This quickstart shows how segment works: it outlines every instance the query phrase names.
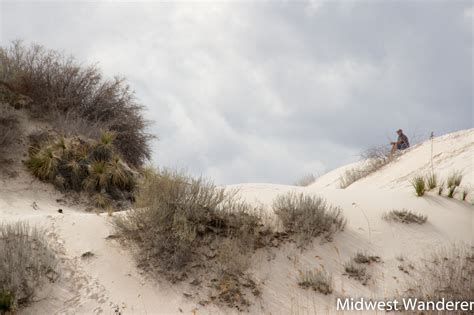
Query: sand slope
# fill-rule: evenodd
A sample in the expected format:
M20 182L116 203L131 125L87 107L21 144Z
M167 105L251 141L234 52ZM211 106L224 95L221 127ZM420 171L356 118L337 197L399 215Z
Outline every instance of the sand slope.
M329 202L342 208L348 220L347 230L336 235L333 242L322 243L318 238L305 252L286 244L281 249L263 250L255 254L251 271L260 284L262 295L249 310L252 314L294 314L333 313L337 295L376 297L391 296L400 290L405 274L398 269L397 255L416 261L430 249L456 242L472 244L474 237L473 196L468 196L469 202L439 196L433 191L422 198L416 197L408 181L414 174L424 174L430 170L431 141L427 141L414 147L390 164L345 189L338 189L338 179L347 166L328 173L308 187L301 187L267 184L249 184L228 186L239 189L242 197L251 202L263 204L271 214L270 204L278 194L290 191L309 193L325 197ZM164 281L150 281L137 269L130 253L109 236L113 233L108 215L85 212L82 207L66 205L61 201L63 197L49 185L38 182L22 169L16 178L2 176L0 184L0 218L2 222L25 220L43 227L60 259L61 278L55 283L45 286L34 304L21 312L26 314L113 314L118 309L124 314L173 314L188 313L207 314L236 313L231 309L197 305L197 299L186 298L183 294L187 284L171 285ZM434 168L442 177L456 169L463 173L463 185L473 186L474 128L434 138ZM367 287L343 275L343 263L357 251L366 251L380 256L383 262L370 268L373 275ZM296 285L299 271L323 267L333 273L335 294L325 296L301 289ZM385 222L380 216L388 210L405 208L428 215L428 224L413 226ZM94 253L93 257L85 259L80 256L87 251ZM60 207L64 214L56 212Z

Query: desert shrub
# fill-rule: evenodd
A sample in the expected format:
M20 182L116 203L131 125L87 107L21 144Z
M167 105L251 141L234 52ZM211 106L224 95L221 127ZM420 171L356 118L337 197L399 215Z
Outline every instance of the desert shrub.
M395 221L403 223L413 223L422 224L426 222L427 220L427 216L415 213L406 209L401 209L403 210L392 210L384 215L383 218L390 221Z
M340 208L331 206L322 198L309 195L290 193L278 196L273 203L273 208L275 213L281 222L285 231L291 234L296 234L303 245L319 235L325 234L326 238L331 238L334 233L344 229L346 221Z
M55 270L56 262L55 257L41 233L36 228L32 228L26 223L19 222L12 224L4 224L0 225L0 314L3 310L4 312L13 311L30 302L34 296L36 290L48 279L52 281L55 279L57 274Z
M344 268L345 274L349 277L361 282L364 285L366 285L368 281L371 277L367 270L367 267L361 264L358 264L352 260L350 260L344 264Z
M357 252L355 256L351 259L356 263L361 264L370 264L374 262L379 262L381 261L379 256L372 255L366 254L368 253Z
M313 174L308 174L306 175L305 175L295 182L294 186L301 186L303 187L308 186L314 183L315 182L317 177Z
M103 208L110 205L110 200L132 200L135 183L134 172L130 169L117 153L113 143L114 139L113 133L103 131L98 141L76 137L67 138L60 135L37 133L30 137L31 145L29 151L29 158L24 162L33 175L44 181L53 183L61 190L87 191L93 195L93 200L95 204Z
M138 259L142 265L164 271L169 270L173 271L182 270L192 261L201 261L203 252L211 251L210 256L216 257L215 249L230 244L239 251L252 251L256 248L258 233L261 229L261 219L253 207L236 199L235 194L228 192L216 187L211 181L201 178L193 178L181 172L166 170L149 170L145 176L144 181L138 192L136 199L136 207L125 215L117 218L115 222L118 232L126 238L136 242L139 246ZM227 260L230 264L231 257L221 253L220 257L229 258L221 259L221 263Z
M426 188L425 185L425 181L423 177L421 176L415 176L410 182L414 189L417 196L423 196L425 192Z
M438 183L437 173L432 173L427 176L426 177L426 185L428 190L431 190L437 187Z
M406 297L414 297L424 301L438 301L444 299L450 301L472 301L474 298L474 283L473 279L474 269L474 253L472 248L467 245L452 245L448 248L444 248L427 255L422 261L405 284L405 293Z
M384 147L373 147L361 153L361 157L363 162L359 167L347 169L339 178L339 184L340 188L346 188L356 181L365 177L378 170L392 161L396 156L389 153L391 152Z
M332 294L333 290L332 276L328 272L323 269L321 269L314 272L312 271L301 272L298 281L298 285L305 289L310 288L317 292L319 292L325 295Z
M84 131L85 122L111 130L116 133L116 146L123 157L129 164L136 166L140 165L150 157L150 141L152 137L146 130L148 123L143 116L143 106L136 101L133 92L123 79L117 78L110 80L104 79L102 74L96 66L83 66L74 59L52 50L48 50L38 45L25 46L20 42L14 42L9 47L0 47L0 81L14 91L26 96L33 101L26 107L32 116L58 123L58 117L67 117L74 115L82 120L82 127L74 126L79 132Z

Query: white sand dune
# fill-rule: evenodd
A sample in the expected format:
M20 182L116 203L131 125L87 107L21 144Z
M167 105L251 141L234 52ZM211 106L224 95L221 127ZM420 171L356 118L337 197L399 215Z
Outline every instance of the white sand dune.
M333 313L337 296L361 296L379 298L393 296L401 289L406 275L398 269L396 257L401 255L414 262L418 261L431 250L455 243L473 244L474 208L474 195L469 195L467 201L438 196L436 192L429 192L423 197L416 197L408 180L415 175L428 173L431 169L431 142L427 141L409 149L405 154L376 172L344 189L338 189L338 179L348 166L337 169L321 177L313 185L302 187L268 184L245 184L228 186L240 190L241 196L250 202L262 204L271 212L270 204L277 195L291 191L313 194L326 198L329 203L341 207L348 221L345 231L336 235L333 241L323 243L318 239L305 252L286 244L279 249L263 250L254 255L251 272L261 285L262 295L249 310L251 314L296 314ZM23 310L23 314L114 314L116 309L125 314L207 314L237 313L235 310L212 305L203 307L194 298L186 298L183 294L187 289L186 284L172 285L166 282L147 279L136 266L130 253L115 240L107 237L113 233L108 215L85 212L80 206L67 206L56 200L64 198L49 185L38 182L23 170L14 178L2 177L0 189L0 218L2 222L25 220L43 227L60 259L59 268L61 276L58 281L43 288L35 303ZM456 169L463 173L463 185L473 188L474 182L474 128L435 138L433 142L433 168L443 178ZM373 275L367 286L343 276L343 263L358 251L365 251L380 256L383 262L370 268ZM326 296L299 288L296 280L300 271L322 267L331 272L334 279L334 294ZM429 216L425 225L405 225L383 221L382 214L390 210L404 208ZM94 253L93 257L85 259L80 256L87 251ZM32 207L33 202L37 204L37 211ZM63 208L63 215L56 211Z

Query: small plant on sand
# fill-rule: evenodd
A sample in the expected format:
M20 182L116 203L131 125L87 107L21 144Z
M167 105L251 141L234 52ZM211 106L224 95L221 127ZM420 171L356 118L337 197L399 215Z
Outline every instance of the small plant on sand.
M292 234L293 233L297 235L302 245L303 245L320 235L325 235L327 239L331 238L333 234L344 229L346 221L339 207L334 207L326 203L324 199L310 195L290 193L278 196L273 203L273 208L277 216L281 221L285 232Z
M352 260L346 263L345 262L344 268L345 274L350 278L352 278L359 281L364 285L366 285L371 277L369 273L368 275L367 267L361 264L358 264Z
M437 187L438 183L437 173L430 173L426 178L426 182L427 190L431 190Z
M378 256L370 255L366 253L358 252L352 259L355 263L362 264L369 264L377 262L377 263L381 261L380 257Z
M300 272L298 283L299 286L305 289L310 288L317 292L319 292L325 295L331 294L333 291L332 276L328 272L322 269L315 271L311 271Z
M465 201L469 193L469 190L466 188L464 188L462 192L462 200Z
M411 223L424 224L427 220L427 216L415 213L406 209L401 209L403 210L392 210L384 215L383 218L386 220L390 221L394 221L408 224Z
M0 313L7 312L12 312L32 301L36 290L47 280L54 281L58 275L55 271L56 261L55 257L44 238L42 233L35 228L31 228L25 223L20 222L12 224L4 224L0 225Z
M425 192L425 181L423 177L421 176L415 176L410 182L414 188L417 196L423 196Z
M462 174L458 171L453 171L449 176L446 182L446 184L448 191L448 198L454 198L455 193L457 189L460 185L462 180Z

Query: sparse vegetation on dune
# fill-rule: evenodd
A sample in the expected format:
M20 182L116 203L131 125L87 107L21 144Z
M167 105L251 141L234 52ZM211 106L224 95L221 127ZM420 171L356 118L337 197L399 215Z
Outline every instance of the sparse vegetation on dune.
M203 273L217 273L216 277L223 283L216 287L218 296L222 296L223 302L231 306L238 302L230 298L239 295L238 301L244 299L242 291L233 295L221 294L221 290L238 287L241 291L243 283L248 280L245 272L249 264L249 258L256 249L266 244L266 238L271 236L271 230L264 226L259 210L237 199L234 192L228 192L216 187L212 182L202 178L194 178L177 171L148 169L145 175L144 182L138 193L136 207L125 215L117 217L115 225L119 234L137 245L137 259L141 267L149 271L163 274L172 281L184 280L188 275L198 276L199 270Z
M380 263L381 261L380 256L370 255L366 253L357 252L351 259L344 264L344 268L345 274L349 277L361 282L363 286L367 284L371 277L371 275L368 271L366 265L370 265L374 263Z
M16 223L0 225L0 313L7 312L13 312L19 308L31 302L37 289L47 281L53 281L57 278L57 274L55 270L56 260L54 255L43 236L36 228L31 228L28 224L21 222Z
M367 150L361 153L361 157L363 162L360 167L347 169L339 179L339 184L340 188L346 188L356 181L365 177L378 170L392 161L397 155L391 154L389 150L382 146L380 147L374 147Z
M346 221L340 208L331 206L322 198L309 195L291 193L278 196L273 203L273 208L275 213L282 223L285 232L296 235L301 245L303 245L310 241L315 237L323 235L330 240L333 234L344 229Z
M443 299L450 301L472 301L474 298L474 283L473 279L474 269L474 250L466 245L452 245L450 248L440 249L426 257L407 281L404 296L409 297L415 297L424 301L437 301Z
M316 271L312 271L300 272L298 283L299 286L305 289L310 288L317 292L321 293L325 295L332 294L333 290L332 276L328 272L323 269L320 269Z
M14 106L20 104L34 117L45 120L56 126L59 131L69 136L74 135L80 135L90 137L98 134L99 129L109 129L116 135L115 144L119 152L126 162L133 166L138 166L151 156L150 141L153 137L146 132L147 122L142 114L143 108L136 100L133 93L123 79L117 78L106 80L96 66L83 66L71 57L67 57L55 51L46 49L38 45L25 46L20 42L14 42L9 47L0 47L0 81L1 85L0 98ZM19 102L17 98L28 98L27 102ZM65 122L72 123L65 126Z
M419 214L417 214L411 211L406 209L401 209L403 210L392 210L389 212L383 215L384 220L393 221L404 223L413 223L422 224L426 222L427 220L427 216Z

